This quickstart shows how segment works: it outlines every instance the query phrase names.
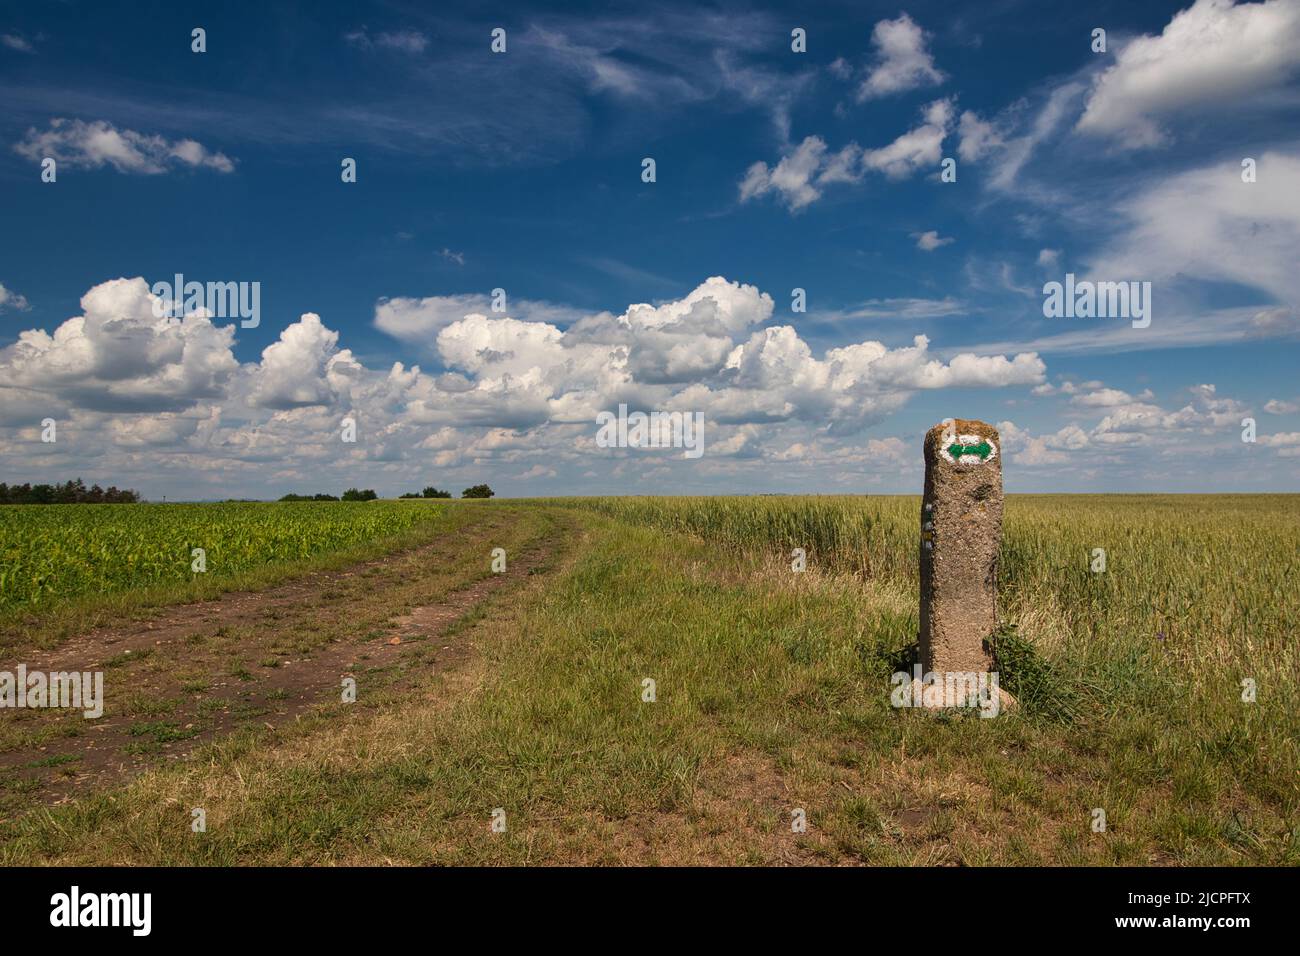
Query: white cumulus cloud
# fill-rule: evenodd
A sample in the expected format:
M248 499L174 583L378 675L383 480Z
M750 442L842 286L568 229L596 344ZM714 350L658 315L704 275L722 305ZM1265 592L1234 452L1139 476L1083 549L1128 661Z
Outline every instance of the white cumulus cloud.
M917 240L917 248L929 252L951 243L955 241L952 237L940 237L937 231L933 230L929 230L921 233L913 233L911 236Z
M905 12L895 19L878 21L873 30L872 42L876 55L874 66L858 88L856 96L859 102L927 86L937 85L945 79L944 74L936 67L932 56L928 50L926 33Z
M951 100L936 100L924 108L923 123L905 133L884 148L864 150L863 163L866 168L879 171L891 179L902 179L925 167L937 167L942 155L942 144L950 128L954 112Z
M1159 36L1142 36L1124 45L1115 55L1116 63L1097 77L1077 127L1081 132L1108 135L1131 147L1155 146L1168 140L1158 121L1160 117L1194 109L1222 109L1280 88L1300 69L1300 2L1281 0L1237 4L1230 0L1200 0L1175 15Z
M864 149L852 142L832 153L821 136L810 135L790 151L773 168L760 160L748 168L739 186L739 200L743 202L772 193L776 193L792 212L798 212L821 197L825 188L830 184L858 182L868 170L878 172L893 180L903 179L923 168L937 167L942 155L942 145L952 125L954 109L950 99L933 101L922 110L922 122L887 145L876 149Z
M1044 382L1045 366L1037 354L935 356L925 335L899 347L870 339L817 353L790 325L772 326L774 299L754 286L714 275L680 298L589 315L550 305L545 319L474 312L443 322L465 304L430 319L432 372L398 362L386 369L365 366L318 313L307 313L285 327L256 361L238 362L232 354L237 323L219 326L201 312L176 319L154 317L157 302L144 278L108 280L87 291L81 311L53 331L29 330L0 352L0 464L32 466L33 427L49 414L59 417L60 443L42 451L54 468L110 475L117 482L170 475L222 497L230 485L319 490L356 482L369 466L415 487L445 473L470 482L491 465L512 481L543 481L586 472L597 459L620 463L628 451L594 446L595 414L626 404L632 409L703 413L709 432L704 470L717 462L761 464L779 452L805 464L880 469L899 447L891 437L851 438L902 408L918 390L1031 386ZM356 420L357 443L339 440L344 416ZM876 441L874 459L859 446Z
M127 411L135 409L165 410L188 406L198 400L220 396L238 364L232 353L233 327L218 327L202 314L190 315L181 320L154 317L154 298L143 278L113 280L94 287L81 300L83 315L67 319L51 335L42 330L23 331L16 342L0 351L0 383L45 394L79 407Z

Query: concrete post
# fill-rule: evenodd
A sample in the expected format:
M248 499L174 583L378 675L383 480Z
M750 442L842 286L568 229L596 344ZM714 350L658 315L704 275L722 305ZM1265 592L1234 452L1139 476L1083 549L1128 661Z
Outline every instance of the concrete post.
M930 429L924 440L925 475L920 556L920 658L924 671L938 674L991 672L994 665L986 644L996 628L996 562L1001 540L1003 501L1000 436L995 428L978 420L950 419ZM1006 705L1015 703L1003 690L998 696Z

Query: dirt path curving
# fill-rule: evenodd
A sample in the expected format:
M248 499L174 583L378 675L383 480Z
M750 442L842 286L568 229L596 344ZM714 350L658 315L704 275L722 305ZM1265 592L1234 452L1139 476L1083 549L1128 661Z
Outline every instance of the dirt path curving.
M122 783L153 766L187 757L198 747L244 728L276 728L341 701L344 677L357 681L359 697L372 688L402 688L431 671L455 670L474 656L468 628L457 626L487 612L494 601L520 587L528 576L547 571L565 548L573 525L563 515L513 512L486 507L481 518L424 546L334 571L313 573L261 592L232 592L213 600L167 608L151 619L103 629L70 639L57 649L23 654L27 672L103 671L105 715L95 720L69 710L0 710L0 821L36 805L65 802L91 789ZM507 571L493 574L489 557L494 546L507 549ZM19 661L4 661L0 669L13 671Z

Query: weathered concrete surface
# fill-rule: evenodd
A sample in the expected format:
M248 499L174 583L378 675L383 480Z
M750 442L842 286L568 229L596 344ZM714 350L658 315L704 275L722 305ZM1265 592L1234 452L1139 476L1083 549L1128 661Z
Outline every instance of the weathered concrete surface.
M1001 539L1003 505L1001 441L997 429L981 421L958 419L934 426L924 439L925 476L920 553L920 656L926 671L946 672L989 671L994 667L986 642L996 628L996 561Z

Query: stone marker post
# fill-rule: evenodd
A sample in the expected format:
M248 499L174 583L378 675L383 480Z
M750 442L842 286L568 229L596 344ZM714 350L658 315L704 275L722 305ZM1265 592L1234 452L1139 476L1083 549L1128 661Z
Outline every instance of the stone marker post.
M925 475L920 556L920 627L919 644L922 667L928 672L989 672L994 664L984 644L996 628L996 562L1001 540L1003 501L1000 436L995 428L979 420L951 419L929 429L924 442Z

